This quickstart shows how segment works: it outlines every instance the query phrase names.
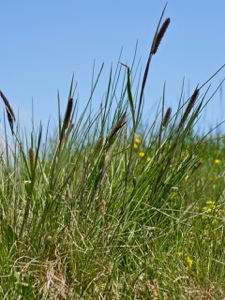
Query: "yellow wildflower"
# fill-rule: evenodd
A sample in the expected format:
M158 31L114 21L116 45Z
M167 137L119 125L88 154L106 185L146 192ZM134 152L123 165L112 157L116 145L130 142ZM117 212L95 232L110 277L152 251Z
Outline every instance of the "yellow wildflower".
M216 164L220 164L221 162L221 160L220 159L216 159L215 162Z
M193 260L188 256L187 258L186 256L186 261L190 269L191 267L192 269L193 261Z
M145 153L143 152L139 152L139 156L142 157L146 156L145 155Z
M134 148L137 149L138 148L138 144L136 143L134 143Z
M140 138L135 138L135 143L138 144L142 141L141 140Z
M152 159L150 157L147 157L147 162L148 162Z
M206 201L206 204L209 206L213 206L213 208L216 204L216 202L214 201L208 200L210 201Z

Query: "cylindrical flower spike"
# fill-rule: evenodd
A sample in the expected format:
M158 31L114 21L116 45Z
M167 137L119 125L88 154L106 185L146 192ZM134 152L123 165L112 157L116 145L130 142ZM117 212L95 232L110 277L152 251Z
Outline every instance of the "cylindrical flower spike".
M4 102L6 107L8 110L8 111L10 114L14 122L16 120L15 117L14 113L9 103L9 102L5 96L2 92L3 91L0 91L0 95Z
M169 107L166 112L162 122L162 126L165 127L166 127L169 121L171 114L172 110L171 107Z
M70 119L70 117L72 112L73 104L73 98L70 98L68 102L65 116L63 127L64 130L66 130L68 126Z
M33 148L30 148L29 150L29 154L30 164L31 172L35 171L34 170L35 160L35 154Z
M156 53L160 43L170 23L170 18L167 18L162 25L155 39L151 52L151 54L155 54Z

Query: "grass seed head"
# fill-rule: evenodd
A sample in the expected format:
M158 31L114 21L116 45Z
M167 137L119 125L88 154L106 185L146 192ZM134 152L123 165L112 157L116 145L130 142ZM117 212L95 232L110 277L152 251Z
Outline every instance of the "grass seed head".
M14 121L16 120L15 117L14 113L9 103L9 102L5 96L2 92L3 91L0 91L0 95L4 102L5 106L6 106L7 110L11 116L12 120Z
M66 130L68 126L70 119L73 107L73 98L70 98L68 102L66 111L64 121L63 127L65 131Z
M15 120L15 116L13 111L9 103L9 102L5 96L2 92L3 91L0 91L0 95L3 100L4 103L6 108L7 117L10 127L12 134L14 133L13 126L13 122L15 122L16 118Z
M197 99L199 95L199 91L201 91L197 88L196 88L190 99L190 100L183 115L179 125L179 130L181 130L189 115L191 111L194 106Z
M170 106L167 110L165 115L163 119L162 126L165 127L166 127L169 121L171 114L172 110Z
M193 107L198 97L199 93L199 89L197 87L191 97L191 98L189 102L186 110L185 113L186 114L188 115Z
M13 122L13 117L8 108L7 106L6 108L7 118L9 123L12 134L14 133Z
M31 171L33 172L34 171L35 157L35 156L33 148L30 148L29 151L29 155L30 163Z
M162 25L157 35L156 36L151 52L151 54L155 54L157 52L159 45L160 44L163 37L170 23L170 18L167 18Z

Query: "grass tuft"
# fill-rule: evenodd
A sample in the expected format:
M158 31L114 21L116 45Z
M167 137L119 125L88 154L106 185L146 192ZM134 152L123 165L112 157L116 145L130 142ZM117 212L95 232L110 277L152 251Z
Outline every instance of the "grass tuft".
M138 78L134 60L131 67L120 62L114 71L111 67L105 95L98 110L93 113L94 93L103 69L103 64L95 77L93 72L91 93L84 110L78 115L78 100L73 100L76 87L73 76L71 81L65 114L61 116L60 97L58 93L58 123L53 134L48 129L44 137L41 123L37 132L33 127L30 136L21 129L18 120L12 140L9 139L5 121L0 161L0 299L194 299L225 299L224 287L225 269L224 259L225 237L224 223L225 213L224 186L225 158L225 136L209 132L202 137L197 131L195 126L205 106L209 100L205 100L209 90L201 95L200 92L209 80L197 87L189 99L185 99L183 85L177 109L172 115L171 106L165 110L166 87L164 83L161 107L152 122L142 126L143 99L152 57L156 52L169 23L169 19L160 27L165 8L159 22L144 72ZM8 102L1 91L0 95L5 104L9 123L13 124L17 122ZM113 110L115 99L117 105ZM216 90L209 98L215 95ZM214 78L217 72L210 79Z

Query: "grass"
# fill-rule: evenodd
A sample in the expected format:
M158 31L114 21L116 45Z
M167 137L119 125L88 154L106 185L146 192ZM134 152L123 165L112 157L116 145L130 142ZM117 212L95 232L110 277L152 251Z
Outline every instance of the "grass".
M164 107L165 88L163 92L162 106L153 122L143 129L142 123L143 97L151 62L170 23L168 18L162 25L163 11L155 35L142 80L134 87L137 70L120 62L115 71L110 73L105 101L95 115L91 114L92 99L102 68L94 82L90 98L84 111L78 116L78 105L74 98L75 87L72 79L66 112L63 118L58 100L59 113L58 126L52 136L48 130L44 138L41 124L36 132L33 128L30 136L22 131L4 94L0 94L6 106L7 116L13 136L10 142L5 123L5 131L0 161L0 299L221 299L225 299L225 273L224 254L225 242L224 223L225 211L224 188L225 179L224 175L225 139L210 132L202 137L195 133L195 125L206 104L206 93L202 89L208 81L195 89L190 99L185 99L182 91L176 113ZM116 101L116 109L111 108Z

